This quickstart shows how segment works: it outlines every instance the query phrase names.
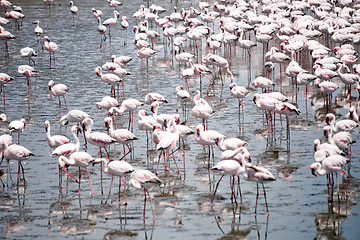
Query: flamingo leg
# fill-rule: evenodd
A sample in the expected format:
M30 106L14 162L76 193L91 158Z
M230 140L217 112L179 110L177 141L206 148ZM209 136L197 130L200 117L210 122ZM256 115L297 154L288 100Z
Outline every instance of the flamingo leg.
M214 193L211 200L211 206L213 206L213 201L218 187L220 182L222 179L224 175L223 174L217 183L215 188Z
M79 182L79 180L77 179L71 174L67 171L66 172L65 168L62 168L62 172L63 171L68 175L72 177L74 179L75 179L76 182Z
M93 194L90 178L89 173L87 169L88 168L85 168L87 173L90 187L91 193L90 191L90 195L94 195Z
M124 184L124 201L123 205L127 205L126 194L126 182L124 177L121 177L122 180Z
M263 182L262 185L263 188L265 201L267 213L266 215L268 216L269 214L268 206L267 201L265 188Z
M67 113L68 111L68 109L65 97L65 95L63 95L64 102L66 107Z

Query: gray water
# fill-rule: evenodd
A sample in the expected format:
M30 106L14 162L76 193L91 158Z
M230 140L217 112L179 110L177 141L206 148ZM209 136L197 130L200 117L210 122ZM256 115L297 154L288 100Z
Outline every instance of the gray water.
M111 178L104 173L102 185L99 166L89 167L94 193L91 197L86 175L83 171L81 195L76 195L78 185L70 178L63 177L64 188L59 188L58 164L56 156L51 158L45 135L44 121L49 120L52 126L52 134L64 134L71 137L70 127L60 126L59 119L58 99L49 95L47 84L49 80L65 84L71 89L66 95L69 109L80 109L94 117L95 130L104 130L103 121L107 113L96 108L95 103L110 94L110 88L95 75L94 68L110 60L111 54L132 56L133 60L125 68L132 73L125 80L126 97L142 100L149 91L163 94L170 102L163 105L171 114L182 107L177 105L175 87L185 83L181 78L181 71L185 68L171 63L171 55L165 52L161 38L155 45L158 54L149 61L149 74L136 56L137 50L132 43L133 31L128 31L127 45L124 45L124 36L119 25L112 29L112 40L105 43L105 48L100 50L96 19L92 17L91 7L103 10L103 20L114 15L104 0L75 1L79 11L78 26L74 27L68 1L57 1L52 12L45 8L42 1L13 1L12 3L21 6L26 17L16 39L9 42L9 59L1 50L0 71L15 77L15 81L6 84L6 105L0 109L7 115L9 121L26 117L27 123L25 131L21 135L21 144L36 155L23 163L28 187L16 187L17 162L10 162L13 178L9 186L0 190L0 238L21 239L58 239L62 238L77 239L286 239L357 239L359 220L358 190L359 186L359 151L358 142L352 146L352 162L347 183L349 197L336 200L333 205L328 205L326 178L311 175L309 167L313 160L313 139L322 138L324 110L321 97L313 86L309 86L308 100L305 99L305 86L300 86L297 94L289 79L280 74L278 64L275 71L276 85L275 90L283 92L293 103L297 103L302 115L291 118L291 142L286 141L285 120L282 131L278 119L275 133L269 136L267 130L260 130L265 118L251 100L257 90L250 87L250 93L244 102L245 119L238 119L238 101L230 96L227 80L223 86L219 79L206 97L216 112L209 120L209 129L216 130L230 137L239 137L246 141L254 163L267 167L277 177L276 181L265 184L270 214L268 218L261 190L257 217L252 216L255 206L256 184L242 180L241 186L243 197L242 203L237 208L230 200L229 178L225 176L221 183L212 208L210 203L214 187L220 176L207 169L207 149L197 144L193 136L187 138L185 152L176 152L176 159L181 170L179 174L172 162L170 173L160 168L159 178L165 183L150 190L157 219L153 222L150 206L146 206L146 217L142 221L143 191L129 187L127 193L128 206L118 205L118 179L115 178L111 195L107 201ZM37 49L37 42L33 30L36 26L30 23L40 19L40 25L50 39L58 44L60 49L56 54L56 71L49 69L49 53L40 49L35 59L39 75L31 78L31 98L26 98L26 78L17 73L17 66L28 63L26 59L20 57L20 49L27 46ZM145 132L137 130L137 117L135 113L134 133L140 138L135 144L134 157L126 159L136 168L156 171L157 153L152 158L153 146L147 147ZM244 86L248 85L249 67L243 51L238 48L231 53L231 69L238 84ZM262 44L252 50L251 79L263 74ZM344 98L341 90L334 92L331 111L341 115L346 113L350 104ZM119 8L121 16L128 16L131 28L138 22L130 17L145 1L135 0L131 3L127 1ZM111 146L111 159L119 159L122 155L122 146ZM193 128L201 122L191 115L191 102L186 124ZM199 86L199 80L194 77L190 85L190 90L192 97ZM127 114L117 118L118 127L127 128ZM167 1L156 1L157 4L167 8L169 14L174 3ZM89 145L87 151L94 157L99 157L99 148ZM196 1L181 1L180 7L198 6ZM306 69L310 69L310 61L305 53L301 63ZM215 147L215 162L219 160L221 152ZM15 34L14 22L5 28ZM7 124L2 123L1 130L7 134ZM203 93L207 87L209 80L203 80ZM70 168L70 172L77 176L77 168ZM351 135L358 141L359 130ZM352 101L356 103L357 94L355 90ZM84 142L81 137L81 150L85 150ZM6 169L5 160L0 169ZM183 158L187 164L184 169Z

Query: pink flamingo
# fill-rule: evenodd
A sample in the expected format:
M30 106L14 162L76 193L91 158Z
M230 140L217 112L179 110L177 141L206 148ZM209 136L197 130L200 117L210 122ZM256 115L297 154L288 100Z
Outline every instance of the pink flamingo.
M130 178L130 182L129 180L130 185L138 189L144 188L144 206L143 217L141 218L145 219L145 213L146 201L147 195L148 195L153 215L153 216L152 220L155 221L155 214L153 209L152 202L147 186L148 183L162 183L162 182L156 175L151 172L147 170L136 170L131 173Z
M34 33L36 36L38 44L38 51L40 48L40 44L41 40L40 37L43 33L43 29L41 28L39 24L40 24L40 21L38 20L37 20L32 23L37 25L36 26L34 30Z
M32 58L33 56L37 56L36 52L31 48L29 47L25 47L20 50L20 53L22 57L27 57L29 60L29 66L31 66L31 62L30 62L31 60L34 64L34 68L36 69L35 65L36 65L34 60Z
M15 11L9 11L11 12L6 12L5 14L5 18L9 18L14 20L15 22L15 29L16 27L19 31L20 30L20 26L19 19L21 22L24 17L25 19L25 15L19 12Z
M266 168L252 165L250 163L246 163L245 165L246 169L245 173L248 181L256 182L257 184L257 188L256 203L255 210L254 214L256 215L257 210L257 206L259 194L259 183L261 183L263 188L264 195L267 213L266 215L269 215L268 204L267 205L266 193L264 185L264 182L273 181L277 180L276 179L271 172L267 169Z
M52 80L51 79L48 83L49 90L52 96L57 97L58 97L59 103L59 114L61 117L61 104L60 97L63 96L63 97L67 112L68 112L68 108L66 102L65 95L69 90L69 88L64 84L58 84L54 85L54 81Z
M20 65L18 68L18 72L23 75L26 76L27 82L27 93L26 97L29 98L30 96L30 78L32 75L36 75L37 73L36 69L28 65Z
M328 139L329 143L335 145L340 149L349 152L348 150L350 149L351 145L352 144L356 142L356 141L351 138L351 134L349 132L341 131L333 135L333 131L331 127L329 126L325 126L323 129L325 137Z
M16 35L14 35L8 31L4 30L1 26L0 29L0 40L4 40L5 42L5 56L8 57L9 57L9 53L7 41L13 39L17 38L14 36Z
M215 139L215 142L217 146L218 146L221 151L231 150L235 150L241 147L248 145L248 143L238 138L228 138L226 139L222 137Z
M130 164L125 161L111 161L110 163L108 159L100 158L99 158L94 161L93 165L97 163L104 163L105 165L103 172L108 174L112 176L112 177L117 176L119 176L119 201L120 203L121 184L121 180L123 181L124 185L124 196L125 194L124 201L123 205L127 205L126 194L126 182L124 178L126 174L131 173L136 170L130 165ZM109 196L111 192L111 187L113 179L113 177L110 185Z
M229 86L231 94L231 96L232 96L238 99L239 117L240 120L241 107L243 110L243 118L244 120L244 115L243 100L247 95L248 94L248 90L245 87L239 86L235 83L231 83Z
M45 122L45 124L46 136L48 144L51 148L55 148L64 144L65 144L69 143L70 139L65 136L61 135L55 135L51 136L50 131L50 123L47 119Z
M125 32L124 36L125 34L124 39L124 45L128 44L126 43L127 35L127 29L129 28L129 24L128 19L126 16L122 16L122 22L121 20L120 24L122 27L124 32Z
M126 100L122 101L121 105L118 109L118 107L114 107L110 108L108 112L110 116L114 115L114 113L124 114L122 113L127 112L129 113L129 120L128 129L130 129L130 123L131 125L131 129L133 129L133 111L144 104L136 99L124 99Z
M80 143L78 138L77 135L78 132L81 131L75 124L71 129L72 134L75 141L75 143L71 143L71 142L63 144L57 147L53 150L51 154L52 156L69 155L80 150Z
M23 118L20 119L22 120L17 120L11 121L9 125L9 129L11 133L16 132L18 133L18 144L20 144L20 132L21 134L24 130L26 126L26 120Z
M107 26L109 29L109 36L111 42L111 26L114 26L117 22L117 21L120 16L119 12L116 10L114 10L114 17L113 17L106 19L103 23L103 25Z
M225 135L213 130L204 130L204 126L201 124L200 124L196 126L196 130L195 139L198 143L205 146L209 146L209 156L208 167L210 167L210 159L211 149L213 145L215 145L217 140L223 138L225 138ZM214 156L214 151L212 155Z
M115 131L113 123L111 116L104 119L104 121L106 126L109 130L109 135L119 143L123 145L124 145L124 156L120 158L120 160L124 159L126 156L127 155L132 152L132 148L128 145L132 143L132 141L139 139L132 133L132 132L126 129L116 129ZM125 146L127 146L129 151L126 154L125 151Z
M209 90L210 85L214 84L213 83L213 80L208 77L207 76L209 74L212 74L212 71L208 68L205 66L201 64L193 64L193 62L191 58L189 62L192 67L193 67L194 71L194 73L200 76L200 95L202 92L202 75L206 76L208 79L210 80L210 84L207 91Z
M44 48L49 52L50 56L50 70L51 68L51 63L52 57L53 55L54 69L55 70L56 70L55 57L55 52L59 49L58 45L54 42L51 42L49 37L48 36L44 36Z
M168 103L168 101L162 94L154 92L151 92L146 95L144 99L144 103L150 105L154 102L157 101L161 103Z
M187 104L187 103L190 99L190 94L187 90L186 91L182 85L180 85L176 87L176 90L177 100L181 103L182 107L183 115L186 120Z
M261 76L260 76L258 77L257 78L253 80L251 84L256 88L261 88L263 92L266 92L266 88L268 92L270 87L274 87L275 85L275 83L269 79Z
M116 140L108 135L108 134L101 132L92 132L93 123L93 119L91 118L85 118L81 123L85 132L85 136L87 140L89 143L99 147L100 149L100 157L102 157L101 147L102 148L104 148L107 154L109 159L110 159L110 156L106 148L106 146L116 142Z
M358 123L352 120L348 119L346 119L340 120L335 123L335 115L331 113L328 113L326 116L326 123L331 126L332 130L335 132L344 131L351 132L355 130L359 125Z
M90 188L90 195L94 194L93 193L91 185L90 177L87 168L93 161L94 163L94 159L89 153L85 152L75 152L71 154L69 158L68 158L64 156L59 156L58 161L61 170L68 174L73 178L75 179L75 181L79 183L78 193L76 194L80 194L81 182L81 168L85 168L86 172L87 172ZM79 178L77 179L67 171L64 168L68 166L74 166L79 168Z
M344 172L344 167L349 161L348 159L340 155L331 155L323 160L320 164L320 162L316 162L310 165L310 168L313 175L317 177L317 174L322 175L328 175L327 179L328 193L330 188L333 188L334 184L334 182L332 174L336 172L336 179L337 177L337 172L342 171L342 175Z
M26 148L22 146L14 144L10 145L9 145L5 142L3 142L2 150L3 148L2 160L4 157L7 161L8 165L8 173L10 173L10 169L9 168L10 166L9 161L12 160L17 160L18 162L18 171L17 186L19 186L20 175L20 171L22 171L24 183L26 184L23 165L22 166L22 161L27 159L31 156L34 156L34 154Z
M94 8L92 8L92 10L94 18L98 19L96 18L101 17L103 16L101 15L103 15L101 10L98 10Z
M138 113L139 120L138 121L138 129L141 130L145 130L146 132L147 139L147 143L149 143L148 133L149 131L153 131L154 125L158 123L157 122L156 120L153 116L149 116L146 111L146 110L142 109L144 110L140 110ZM152 139L152 134L151 137Z
M95 72L101 79L103 82L111 85L111 92L112 96L115 96L115 87L113 87L123 81L120 77L112 73L108 73L104 74L102 73L102 69L99 65L97 68L96 66Z
M1 91L3 92L3 96L4 108L5 106L5 84L15 79L13 78L15 77L12 77L5 73L0 73L0 79Z
M150 48L142 47L144 48L142 48L138 51L136 55L141 59L141 60L145 58L146 59L147 73L148 71L148 59L153 56L157 53L156 51Z
M96 102L96 107L99 109L104 109L108 110L113 107L119 107L119 103L117 99L109 96L105 96L105 98L104 96L100 102Z
M220 182L225 175L230 175L231 179L230 186L231 192L231 201L233 201L233 197L236 204L237 204L234 187L235 187L235 177L238 177L238 185L240 188L240 176L244 171L245 173L245 161L243 156L241 159L241 162L242 166L238 161L234 160L225 160L221 161L211 168L211 170L223 172L221 177L217 183L211 201L211 205L213 205L213 201Z
M70 1L70 12L72 13L73 19L73 26L75 26L75 15L77 20L78 19L77 15L78 9L78 7L74 5L73 1Z
M116 55L112 55L111 57L113 62L116 63L121 66L124 66L132 60L132 57L128 56L120 56L116 57Z
M178 150L178 148L173 151L170 153L169 151L175 148L179 139L179 133L175 123L174 117L171 117L171 118L165 121L165 125L167 126L169 130L162 136L159 142L156 147L156 150L167 151L169 156L165 157L165 151L164 154L164 161L170 157L170 155L172 155L176 166L179 173L180 171L176 162L176 160L173 154ZM157 171L156 171L158 174L158 169L161 155L160 153L158 162ZM165 169L168 170L170 169Z
M290 103L284 102L275 102L275 112L281 115L283 115L282 114L286 116L287 130L287 139L289 142L290 138L290 125L289 116L299 115L300 114L300 110L297 107Z
M107 30L106 26L102 24L101 19L101 17L96 18L98 19L98 27L97 29L100 34L101 38L100 36L100 48L102 48L102 44L103 40L105 43L106 39L106 35L105 34Z
M203 120L203 124L205 128L205 121L209 118L211 117L214 112L212 108L208 102L205 99L201 98L200 97L200 93L201 94L199 90L197 90L195 95L193 99L195 104L196 105L192 108L192 112L195 117ZM207 129L207 125L206 123L206 127Z

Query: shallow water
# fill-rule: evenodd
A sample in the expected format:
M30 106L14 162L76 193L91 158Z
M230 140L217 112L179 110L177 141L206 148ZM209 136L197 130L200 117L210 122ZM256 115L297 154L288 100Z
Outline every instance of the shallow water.
M147 205L145 221L141 219L143 207L143 192L133 188L127 190L128 206L118 205L118 179L115 178L110 199L107 199L111 178L104 174L101 185L99 166L89 168L94 193L91 197L86 175L83 171L81 195L77 195L77 184L70 178L63 177L64 189L59 187L58 165L57 158L50 156L44 129L44 121L49 120L52 126L52 134L65 134L70 137L70 126L66 127L59 125L58 99L50 97L47 85L49 80L66 84L70 89L66 96L69 109L80 109L93 116L96 130L105 130L102 122L107 113L96 108L95 103L110 94L110 87L102 82L94 72L95 67L109 61L111 55L129 55L134 58L126 67L132 74L125 79L126 98L142 99L149 92L161 92L170 102L163 105L171 114L181 107L176 103L175 87L184 83L180 76L184 66L172 65L170 53L165 53L161 38L155 45L158 54L149 61L149 74L136 56L137 51L132 42L133 32L128 30L127 46L119 25L112 29L112 41L105 41L105 48L100 51L96 20L92 15L91 8L101 9L105 18L113 15L106 1L76 1L79 11L78 27L73 27L68 1L57 1L52 14L44 6L42 1L11 1L22 8L26 17L16 39L9 42L9 58L5 58L2 50L0 60L0 70L17 79L6 85L6 105L0 107L10 121L24 117L27 121L26 129L21 135L21 144L33 152L35 156L24 162L27 187L16 188L16 177L17 163L11 162L13 181L9 182L11 186L0 190L0 220L1 238L26 239L72 238L101 239L297 239L323 238L340 239L355 239L359 231L359 208L358 204L359 170L358 143L353 145L352 161L348 183L349 198L328 206L325 177L313 177L308 169L313 160L313 140L322 137L324 110L321 97L313 86L309 86L309 99L305 100L305 87L300 86L297 96L289 80L280 74L278 64L275 71L276 83L275 90L283 92L291 101L298 104L302 115L291 119L291 143L286 141L285 120L283 131L278 120L275 134L269 136L267 130L260 131L264 117L251 100L256 89L249 88L250 93L244 102L245 118L238 120L238 102L230 96L227 80L223 86L218 78L206 99L214 106L215 114L208 120L209 128L220 132L229 137L240 137L247 142L253 161L266 167L277 177L277 181L265 183L270 214L268 218L261 190L257 218L252 215L255 206L256 184L242 180L241 188L243 197L240 207L235 208L230 199L229 178L225 177L221 183L212 208L210 202L216 182L221 177L207 169L207 149L201 147L191 135L186 141L186 151L177 153L175 158L182 171L178 174L173 162L169 174L160 167L159 177L165 182L160 186L155 186L150 190L156 215L156 222L152 221L151 209ZM31 98L26 98L26 78L17 73L17 66L27 64L27 60L20 57L19 50L27 46L37 49L37 43L33 31L36 25L30 24L35 20L40 20L40 25L51 40L57 43L61 49L56 53L56 71L49 69L49 54L41 49L35 59L39 75L31 78ZM135 144L135 157L126 159L137 168L145 168L155 171L157 156L152 158L153 146L147 147L145 133L137 129L135 116L134 133L140 138ZM238 84L247 87L249 71L245 53L237 48L231 55L231 69ZM262 47L260 43L252 52L251 79L263 74ZM339 89L333 96L332 111L341 115L346 113L349 106ZM124 3L119 14L129 16L130 27L137 23L130 17L144 1L135 0L134 4ZM188 107L187 125L193 128L201 122L191 116L192 102ZM122 146L111 147L111 159L119 159L122 154ZM190 85L191 96L199 87L199 80L194 78ZM87 150L94 158L99 156L98 147L88 146ZM127 127L127 116L118 117L118 127ZM173 5L167 1L156 1L158 5L165 6L170 13ZM309 61L304 53L301 64L309 69ZM187 8L193 4L197 8L196 0L180 4ZM221 152L215 147L215 162L220 158ZM14 33L15 29L12 21L6 28ZM209 84L207 78L203 83L203 93ZM360 133L356 130L352 135L357 141ZM1 130L6 133L7 125L2 123ZM77 168L69 171L77 176ZM0 169L7 168L4 161ZM80 138L82 151L84 141Z

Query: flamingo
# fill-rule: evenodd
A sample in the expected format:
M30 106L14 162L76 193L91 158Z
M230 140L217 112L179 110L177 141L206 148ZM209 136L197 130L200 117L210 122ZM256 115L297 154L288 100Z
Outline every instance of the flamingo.
M335 123L335 115L331 113L328 113L326 116L326 122L328 126L329 124L334 132L344 131L351 132L355 130L359 125L358 123L352 120L348 119L346 119L340 120Z
M105 169L104 167L103 172L108 174L112 176L112 177L117 176L119 176L119 201L120 203L121 184L121 180L123 181L124 185L124 196L125 194L124 201L123 205L127 205L126 194L126 182L124 178L126 174L131 173L136 170L127 162L125 161L111 161L110 163L108 159L100 158L99 158L94 161L93 165L97 163L104 163L105 165ZM111 185L110 184L109 196L111 189Z
M175 88L177 97L177 100L182 103L182 108L183 114L186 120L186 114L187 110L186 107L187 103L190 99L190 94L187 90L186 91L182 85L180 85Z
M69 143L70 139L65 136L61 135L55 135L51 136L50 131L50 123L47 119L45 122L45 124L46 136L48 144L50 147L51 148L55 148L64 144L65 144Z
M37 73L36 69L28 65L20 65L18 68L18 72L26 77L27 81L27 93L26 97L29 98L30 96L30 78L32 75L36 75Z
M121 66L124 66L132 60L132 57L128 56L120 56L116 57L116 55L112 55L111 57L113 62L116 63Z
M75 144L70 142L68 143L63 144L57 147L52 151L51 155L54 156L69 155L80 150L80 144L79 140L77 136L77 132L81 130L75 125L73 126L72 126L71 130L73 137L74 141L75 139Z
M289 116L300 115L300 111L297 107L290 103L286 102L275 102L275 112L281 115L283 115L282 114L286 116L287 128L287 139L289 142L290 138L290 125Z
M239 120L240 118L241 107L243 110L243 119L244 117L244 112L243 103L243 99L247 96L248 92L248 91L245 87L239 86L235 83L231 83L229 86L231 94L231 96L238 99L239 116Z
M200 124L196 126L196 130L195 139L200 145L209 146L209 158L210 158L211 148L211 146L215 145L217 139L225 138L225 135L213 130L204 130L204 126L201 124ZM210 167L210 159L209 159L208 163L208 167Z
M101 10L98 10L94 8L92 8L92 10L94 18L98 19L98 17L102 17L102 15L103 15Z
M54 69L55 70L56 70L55 59L55 52L59 50L59 49L58 45L54 42L50 41L50 38L48 36L44 36L44 48L49 52L50 56L50 70L51 68L51 60L53 55Z
M59 113L61 116L61 104L60 97L63 96L63 97L67 112L68 112L68 108L66 102L65 95L69 90L69 88L64 84L58 84L54 85L54 81L52 80L51 79L48 83L49 90L52 96L57 97L58 97L59 103Z
M144 99L144 103L150 105L154 102L157 101L161 103L168 103L168 101L162 94L154 92L151 92L146 95Z
M265 215L269 215L268 204L267 205L266 193L264 185L264 182L273 181L277 180L276 179L271 172L267 169L266 168L252 165L250 163L246 163L245 165L246 169L245 174L248 181L256 182L257 184L257 190L256 201L255 210L254 214L256 215L257 210L257 206L259 194L259 183L261 183L263 188L264 195L266 206L267 214Z
M251 84L256 88L262 88L262 89L264 93L264 88L266 93L266 89L269 89L271 87L275 86L275 83L269 79L261 76L257 77L257 78L253 80Z
M4 40L5 42L5 56L8 57L9 57L9 53L7 41L13 39L17 38L14 36L16 35L14 35L8 31L4 30L1 26L0 29L0 40Z
M241 166L238 161L234 160L225 160L221 161L210 169L214 171L218 171L222 172L222 176L221 177L217 183L211 201L211 205L213 205L213 201L220 182L225 175L230 175L231 179L230 187L231 189L231 202L234 198L236 205L237 203L234 187L235 185L235 177L238 177L238 185L240 188L240 176L244 171L245 173L245 161L243 155L241 158Z
M267 111L266 116L267 116L267 123L270 121L270 124L273 118L272 113L275 109L276 105L277 102L281 102L275 98L260 94L255 94L253 98L253 101L256 105L258 109L262 110ZM272 126L268 124L268 130L270 133L270 126ZM265 122L263 126L261 129L265 126ZM269 118L268 116L269 115ZM268 115L267 114L268 113Z
M341 150L335 145L328 143L321 143L319 139L315 139L314 142L314 152L321 150L328 150L333 152L339 155L344 155L344 152Z
M5 106L5 84L15 79L13 78L15 77L12 77L5 73L0 73L0 79L1 91L3 92L3 96L4 108Z
M11 12L6 12L5 14L5 18L9 18L14 20L15 22L15 28L17 27L18 30L20 30L20 26L19 19L21 22L24 17L25 19L25 15L19 12L15 11L9 11Z
M118 107L119 105L119 103L117 99L109 96L104 96L100 102L96 102L96 107L99 109L104 109L108 110L113 107Z
M202 59L204 63L205 62L208 62L209 64L217 66L217 67L225 69L230 76L230 79L232 83L234 79L234 78L232 73L229 68L230 68L229 65L228 61L224 58L220 56L213 54L209 53L207 56ZM220 73L221 75L221 71L220 69Z
M355 106L351 106L349 109L349 113L347 113L344 117L354 121L358 123L359 123L359 116L356 111Z
M96 66L95 72L101 79L103 82L111 85L111 93L114 97L115 95L115 85L118 84L123 81L120 77L112 73L108 73L104 74L102 73L102 69L99 65L97 68Z
M73 1L70 1L70 12L72 13L73 19L73 26L75 26L75 15L77 20L78 16L77 18L78 7L74 5Z
M108 27L109 29L109 36L111 42L111 26L114 26L117 22L117 21L120 16L119 12L116 10L114 10L114 17L109 18L104 21L103 24L104 25Z
M156 147L156 150L160 150L162 151L166 150L168 151L168 155L164 160L164 161L172 155L176 166L179 173L180 171L176 162L176 160L173 154L179 149L174 150L170 154L169 151L175 148L180 137L178 129L177 130L174 118L174 117L170 116L172 118L165 120L165 125L166 127L169 121L171 123L168 127L169 130L162 136L159 142ZM159 156L157 171L156 171L158 174L159 160L160 162L161 153ZM170 169L165 169L168 170ZM165 152L164 155L165 156Z
M5 142L1 143L3 144L2 149L3 149L2 160L4 157L7 161L8 165L8 171L10 174L9 168L9 164L10 160L17 160L18 162L18 171L17 186L19 186L20 175L20 171L22 171L24 183L26 184L23 165L22 166L22 161L27 159L31 156L32 156L36 155L30 151L26 148L22 146L14 144L10 145L9 145Z
M208 74L212 74L212 71L208 68L205 66L201 64L193 64L192 58L191 60L190 58L189 62L192 67L194 71L194 74L196 74L200 76L200 94L202 91L202 75L206 76L207 77L210 81L210 86L209 84L208 91L211 84L212 86L213 80L208 77L207 76Z
M40 21L38 20L37 20L32 23L37 25L36 26L34 30L34 33L36 36L38 44L38 48L39 50L40 42L40 37L43 33L43 29L40 26Z
M143 110L139 110L138 115L139 118L138 123L138 129L141 130L145 130L146 132L147 139L147 143L149 142L148 133L148 131L153 131L154 125L158 123L157 122L156 120L153 116L149 116L146 111L147 110L141 109Z
M80 194L81 182L81 168L85 168L86 172L87 172L90 188L90 195L94 194L93 193L91 185L90 177L87 168L90 164L94 162L95 159L88 153L86 152L74 152L68 158L64 156L59 156L58 161L61 170L68 174L76 180L79 184L78 193L76 194ZM79 178L77 179L73 176L67 171L65 169L66 166L74 166L79 168Z
M105 43L106 39L106 35L105 34L107 30L107 27L106 26L102 24L100 15L97 19L98 19L98 27L97 29L100 34L100 48L102 48L102 44L103 40Z
M106 146L116 142L116 140L108 135L108 134L101 132L92 132L93 123L93 119L91 118L85 118L81 123L85 132L85 136L87 140L89 143L99 147L100 149L100 157L102 157L101 148L104 148L107 154L109 159L110 159L110 156L106 148Z
M336 83L328 81L326 81L320 82L320 79L318 77L315 81L315 85L319 90L321 92L325 94L324 105L328 106L331 102L331 94L336 91L339 87Z
M194 95L194 100L195 106L192 108L192 112L195 117L203 120L203 124L205 128L205 121L212 116L214 112L212 108L208 102L205 99L201 98L200 97L200 93L201 94L199 90L197 90L195 96Z
M143 217L141 218L145 219L145 213L146 201L147 195L148 195L153 215L153 216L152 220L155 221L155 214L153 209L152 202L148 189L148 183L162 183L162 182L156 175L149 171L140 169L141 170L136 170L131 173L130 176L130 180L129 182L132 187L139 189L143 188L144 190L144 206Z
M334 135L333 136L333 131L331 127L332 126L325 126L323 129L325 137L328 139L329 143L335 145L340 149L344 151L344 150L348 150L350 148L351 144L355 143L356 141L351 138L351 134L348 132L342 131L338 132Z
M131 142L138 139L132 132L126 129L114 129L113 121L111 117L108 117L104 119L104 121L106 126L109 130L109 135L119 143L127 146L129 151L126 154L125 151L125 147L124 150L124 156L120 158L120 160L124 159L126 155L127 155L132 152L132 148L129 145Z
M9 125L9 129L11 133L16 132L18 133L18 144L20 144L20 132L21 134L24 130L26 126L26 120L23 118L19 119L21 120L15 120L11 121Z
M36 69L35 65L36 65L34 60L32 58L33 56L37 56L36 52L31 48L29 47L25 47L20 50L20 53L22 57L27 57L29 60L29 66L31 66L30 62L31 60L34 64L35 69Z
M217 146L218 146L221 151L231 150L235 150L241 147L248 145L248 143L244 141L239 138L228 138L226 139L222 137L215 139L215 142Z
M119 107L114 107L110 108L108 112L111 117L114 113L124 114L122 113L126 112L129 112L129 122L128 129L130 129L130 123L131 125L131 129L133 129L133 111L144 104L136 99L126 99L120 104L122 105L118 108Z
M68 113L60 118L60 121L61 125L66 125L70 122L74 122L78 124L82 122L85 118L89 118L90 117L86 112L79 110L75 109L68 112ZM84 132L84 136L85 146L87 146L87 142L85 134L85 130Z
M322 175L329 175L328 179L327 177L328 188L333 188L334 183L332 175L332 173L336 173L343 170L344 166L350 161L348 159L340 155L331 155L323 160L320 164L320 162L316 162L310 165L310 168L313 175L317 177L317 174Z
M142 48L138 51L136 55L142 60L144 58L146 59L147 73L148 71L148 59L153 56L157 53L155 50L154 50L150 48L144 47Z

